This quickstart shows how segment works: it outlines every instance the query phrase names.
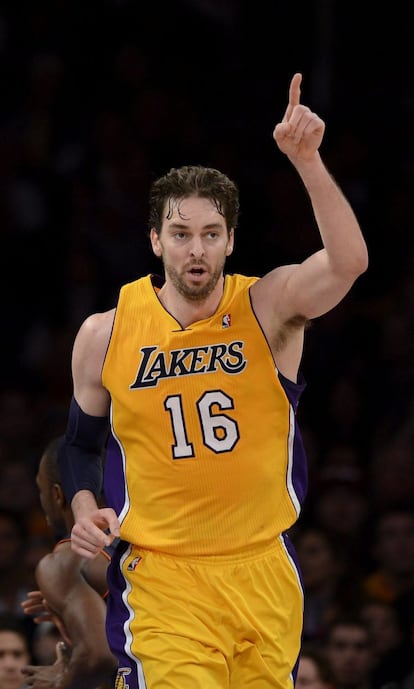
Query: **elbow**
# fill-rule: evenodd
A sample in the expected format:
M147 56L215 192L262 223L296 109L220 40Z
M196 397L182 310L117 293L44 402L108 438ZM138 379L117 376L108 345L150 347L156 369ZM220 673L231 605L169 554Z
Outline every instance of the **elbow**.
M364 255L360 257L357 267L357 276L359 276L363 274L367 271L369 266L369 261L368 254L366 251Z
M361 274L365 273L368 269L369 265L369 258L368 251L366 251L362 261L361 262L361 269L360 274Z
M349 271L355 279L356 279L367 271L369 266L369 258L367 249L365 244L360 251L354 255L352 263L349 267Z
M360 274L362 274L368 270L369 264L369 255L367 246L365 242L364 241L363 249L361 252L360 260L361 264L361 269Z

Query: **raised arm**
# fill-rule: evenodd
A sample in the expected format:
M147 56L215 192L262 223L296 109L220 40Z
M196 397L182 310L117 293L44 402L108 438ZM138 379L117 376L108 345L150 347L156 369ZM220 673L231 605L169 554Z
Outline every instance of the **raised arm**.
M300 90L302 75L297 72L291 80L288 104L282 121L275 126L273 136L279 148L288 158L300 176L310 199L323 247L300 264L279 267L269 273L252 288L253 302L266 333L273 340L277 340L280 329L287 322L301 322L318 317L335 307L348 292L355 281L368 267L367 248L357 219L349 203L323 162L319 151L325 131L325 124L321 118L300 102Z

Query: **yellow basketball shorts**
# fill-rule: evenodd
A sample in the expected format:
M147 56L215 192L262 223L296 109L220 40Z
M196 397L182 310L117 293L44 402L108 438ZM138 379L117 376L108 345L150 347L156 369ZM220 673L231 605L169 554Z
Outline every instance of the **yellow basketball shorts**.
M108 601L107 632L110 645L119 662L116 689L244 689L293 689L301 638L303 618L303 595L297 563L292 546L286 537L281 537L271 549L242 558L207 557L189 560L148 551L126 544L124 552L113 558L109 572L110 593Z

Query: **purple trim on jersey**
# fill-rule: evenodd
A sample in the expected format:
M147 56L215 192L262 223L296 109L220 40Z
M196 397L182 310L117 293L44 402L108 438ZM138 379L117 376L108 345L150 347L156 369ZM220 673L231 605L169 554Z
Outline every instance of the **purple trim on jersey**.
M123 468L123 458L118 443L111 432L108 438L105 456L104 479L103 484L105 501L106 505L112 507L119 516L125 504L125 486Z
M288 534L283 532L282 536L284 544L293 565L296 570L299 582L303 593L304 589L303 579L298 557L294 546ZM296 683L298 668L300 657L300 652L299 654L292 671L292 676L294 684Z
M296 415L301 395L306 387L306 382L302 374L299 371L298 378L298 382L295 383L284 376L278 371L279 380L287 396L295 415L295 426L293 447L292 485L300 505L302 506L308 490L308 469L306 453Z
M306 382L301 372L299 372L298 377L298 382L296 383L287 378L278 370L278 376L281 383L291 404L296 412L299 404L300 398L303 392L306 387Z
M294 458L292 472L292 481L294 488L296 494L301 506L303 505L307 492L308 486L308 469L306 453L300 431L300 430L295 422L296 430L295 428L294 447L293 452Z
M300 566L298 557L294 546L292 542L288 533L284 532L282 536L286 549L297 572L299 581L301 586L302 590L304 590L304 585Z
M118 546L112 557L110 564L108 566L107 577L110 594L109 594L107 604L107 634L110 647L113 652L119 657L119 651L123 648L125 641L124 630L123 626L129 615L128 610L122 599L122 596L126 587L126 583L121 570L120 560L125 551L130 545L124 541L120 541Z
M136 663L125 650L126 643L125 626L130 617L130 612L124 602L123 597L127 586L126 581L123 575L120 562L130 545L124 541L120 541L109 565L107 577L108 581L109 591L107 602L106 631L109 647L117 659L120 672L125 677L124 684L119 678L116 686L127 686L131 689L140 689L140 685L136 669Z

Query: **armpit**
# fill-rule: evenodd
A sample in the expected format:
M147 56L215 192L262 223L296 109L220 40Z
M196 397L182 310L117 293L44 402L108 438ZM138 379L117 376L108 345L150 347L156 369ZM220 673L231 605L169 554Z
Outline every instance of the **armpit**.
M273 346L275 352L279 352L283 350L287 343L291 334L298 330L307 329L309 328L312 322L304 316L300 315L295 315L283 323L276 334L274 339Z

